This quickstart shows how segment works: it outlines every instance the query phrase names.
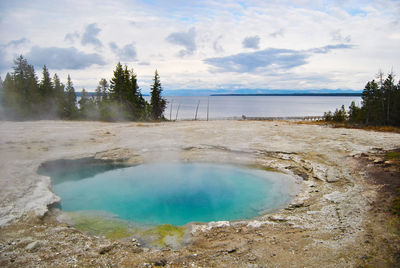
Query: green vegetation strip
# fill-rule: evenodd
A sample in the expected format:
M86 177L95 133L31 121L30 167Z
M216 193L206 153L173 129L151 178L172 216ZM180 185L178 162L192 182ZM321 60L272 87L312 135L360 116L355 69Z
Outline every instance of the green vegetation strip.
M74 227L77 229L90 235L104 236L109 239L119 239L128 238L133 236L136 238L141 238L148 245L158 248L163 248L171 246L173 247L177 247L181 244L185 231L185 227L168 224L164 224L151 227L135 226L130 222L110 217L106 215L96 215L91 213L79 212L65 212ZM165 240L169 238L169 243Z

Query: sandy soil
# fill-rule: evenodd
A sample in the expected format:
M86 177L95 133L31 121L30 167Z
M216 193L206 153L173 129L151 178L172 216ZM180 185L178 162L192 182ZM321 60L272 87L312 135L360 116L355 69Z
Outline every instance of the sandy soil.
M382 161L383 151L400 147L400 134L382 133L352 129L337 129L324 126L298 124L287 122L233 121L210 121L158 123L119 123L40 121L36 122L0 122L0 266L127 266L150 267L154 266L191 267L229 266L234 267L355 267L359 266L392 267L399 262L398 231L395 227L396 223L386 209L377 210L376 205L383 205L382 185L373 178L387 172L389 177L399 177L398 169L392 169L393 163ZM47 207L60 199L51 192L50 178L38 175L37 170L42 163L54 160L83 158L100 159L134 164L155 161L197 161L257 165L261 167L276 169L302 179L302 190L287 208L249 221L221 222L188 226L186 231L191 240L179 250L146 248L136 241L126 240L122 241L87 235L56 219L58 212Z

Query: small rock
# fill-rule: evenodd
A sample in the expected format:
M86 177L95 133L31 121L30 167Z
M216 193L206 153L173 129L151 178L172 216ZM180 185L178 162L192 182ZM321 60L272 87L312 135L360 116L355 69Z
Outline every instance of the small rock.
M336 182L340 180L340 178L336 177L332 176L334 177L328 176L327 176L326 180L328 183L332 183Z
M389 160L385 161L384 162L384 166L387 167L392 165L396 162Z
M156 261L154 263L155 266L165 266L167 264L167 260L163 259Z
M256 256L252 256L247 259L250 261L256 261L257 259L257 257Z
M268 219L272 221L281 222L285 222L289 221L285 218L275 215L274 216L270 216Z
M110 251L114 248L114 244L112 244L110 245L104 246L102 247L98 250L99 254L104 254Z
M291 209L295 208L299 208L304 206L304 202L300 201L299 202L290 204L289 208L293 208Z
M226 253L224 252L228 253L232 253L236 252L237 249L235 248L229 248L227 249L220 250L217 252L222 253Z
M384 160L381 158L377 158L372 162L375 164L380 164L384 163Z
M39 248L40 244L38 241L35 241L30 243L24 248L28 251L34 251Z
M227 250L228 253L232 253L236 252L237 249L236 248L232 248Z

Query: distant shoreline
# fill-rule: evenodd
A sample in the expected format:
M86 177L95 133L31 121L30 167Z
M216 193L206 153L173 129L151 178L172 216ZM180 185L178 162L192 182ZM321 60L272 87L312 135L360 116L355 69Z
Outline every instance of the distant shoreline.
M210 96L257 96L323 96L342 97L360 97L363 95L360 93L289 93L287 94L211 94Z
M229 93L225 94L225 93L218 94L202 95L171 95L169 94L164 97L204 97L211 96L215 97L234 96L239 96L237 97L244 96L325 96L330 97L328 96L339 97L361 97L363 93L359 92L361 93L264 93L254 94L246 93L248 94ZM90 97L94 97L96 96L96 92L87 92ZM81 92L76 92L76 97L81 97ZM151 95L145 94L141 95L144 97L148 97Z

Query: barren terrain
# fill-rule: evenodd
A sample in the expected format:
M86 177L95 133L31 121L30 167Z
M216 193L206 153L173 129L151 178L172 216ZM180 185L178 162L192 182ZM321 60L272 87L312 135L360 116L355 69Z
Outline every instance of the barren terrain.
M147 267L157 266L176 267L353 267L361 266L390 267L398 265L400 257L398 223L388 210L394 191L386 190L384 184L399 178L398 163L386 161L384 151L400 147L400 134L348 129L331 128L327 126L302 124L279 121L223 121L191 121L156 123L115 123L51 121L21 122L0 122L0 266L37 266L80 267L84 266ZM60 200L51 190L50 178L38 175L37 170L43 163L61 159L81 159L132 164L156 161L196 161L254 165L262 168L278 170L293 175L302 188L292 203L282 210L248 221L220 222L187 225L185 233L186 241L180 249L165 248L161 249L149 248L132 239L113 240L100 236L91 236L57 220L61 212L48 207Z

